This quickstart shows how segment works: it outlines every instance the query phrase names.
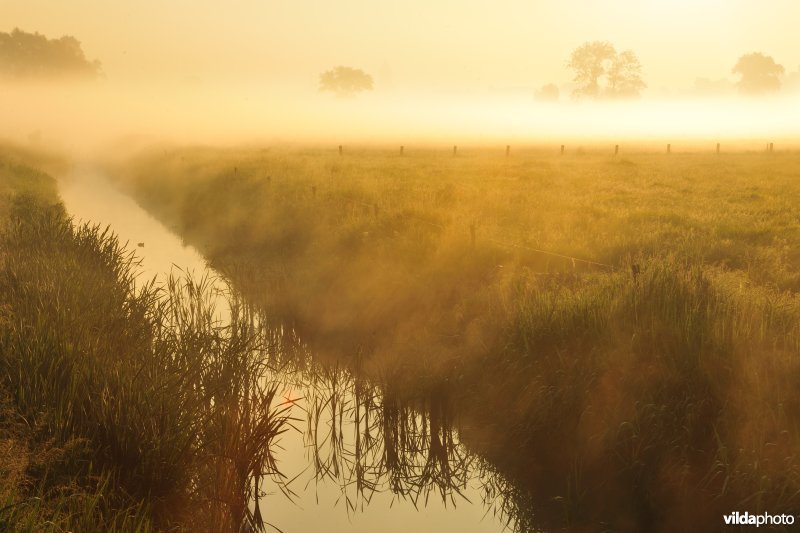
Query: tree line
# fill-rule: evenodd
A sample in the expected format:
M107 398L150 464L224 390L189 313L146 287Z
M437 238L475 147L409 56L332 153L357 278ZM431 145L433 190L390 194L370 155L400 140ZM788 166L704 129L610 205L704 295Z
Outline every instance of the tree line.
M9 33L0 32L0 77L20 79L78 77L96 78L102 74L100 61L87 59L78 40L68 35L52 39L38 33L29 33L16 28ZM643 78L643 68L636 53L631 50L618 51L609 41L590 41L573 50L566 64L573 74L572 97L578 99L624 99L638 97L647 86ZM731 72L740 77L737 87L741 93L751 95L763 94L779 90L785 69L770 56L757 52L741 55ZM349 97L374 88L373 77L361 69L341 65L320 74L319 90L330 92L340 97ZM543 101L559 100L559 88L553 83L542 86L536 93L536 99Z
M636 98L647 86L643 78L643 68L637 55L631 50L618 51L609 41L592 41L584 43L572 52L565 66L573 72L573 84L572 97L576 99L623 99ZM781 77L785 72L784 67L776 62L772 57L759 52L742 55L732 69L732 73L741 77L736 85L742 94L757 95L778 91L781 86ZM320 90L330 92L340 97L351 97L361 92L374 89L372 76L360 69L341 65L320 74ZM538 101L555 101L559 99L559 89L555 84L549 83L539 88L534 95Z
M55 39L50 39L38 33L29 33L16 28L9 33L0 32L0 76L7 78L22 79L78 77L93 78L100 76L102 72L99 61L91 61L87 59L78 40L68 35Z

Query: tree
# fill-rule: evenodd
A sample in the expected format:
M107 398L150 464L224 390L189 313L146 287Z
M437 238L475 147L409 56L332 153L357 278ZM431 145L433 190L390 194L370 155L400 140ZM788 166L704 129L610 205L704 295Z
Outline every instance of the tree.
M16 28L10 33L0 32L0 76L24 79L39 78L96 77L101 74L100 62L87 60L78 40L71 36L66 36L56 39L50 39L38 33L29 33Z
M606 71L608 65L616 55L616 51L610 43L604 41L586 42L572 52L568 67L575 71L575 76L573 80L577 85L573 92L573 96L577 97L586 96L593 98L599 98L601 91L599 81Z
M640 91L646 87L641 76L642 67L637 57L632 51L628 50L617 55L612 62L608 72L608 86L606 90L607 95L612 98L630 98L638 96Z
M641 65L635 53L629 50L618 53L611 43L604 41L594 41L585 43L573 51L567 66L575 72L573 80L576 84L573 94L575 98L587 97L596 99L601 98L628 98L638 96L640 91L646 87L641 75Z
M557 102L559 99L560 92L558 87L554 84L551 83L541 86L535 93L534 97L536 101L543 102Z
M785 82L784 86L790 90L796 91L800 89L800 67L798 67L798 70L788 75Z
M771 56L767 56L761 53L752 53L741 56L731 71L735 74L739 74L741 78L737 85L740 91L745 94L756 95L770 92L774 92L780 89L781 85L781 77L785 71L783 66L776 63Z
M353 96L359 92L373 89L373 80L370 75L359 69L343 66L338 66L335 68L325 72L320 75L320 90L332 92L340 97L349 97Z

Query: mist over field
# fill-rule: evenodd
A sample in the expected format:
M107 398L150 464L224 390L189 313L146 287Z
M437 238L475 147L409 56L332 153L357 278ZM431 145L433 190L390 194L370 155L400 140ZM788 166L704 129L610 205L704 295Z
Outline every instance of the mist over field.
M719 141L733 141L743 148L758 149L763 142L780 142L782 147L798 145L800 117L799 95L789 92L761 100L733 95L711 98L642 98L634 101L606 102L573 101L567 97L557 102L536 102L529 92L498 94L485 91L450 94L433 94L380 90L350 98L338 98L320 93L312 82L310 87L292 90L252 84L231 86L223 82L174 84L120 83L107 80L79 83L7 84L2 87L0 136L19 143L32 143L84 154L119 141L226 144L276 142L281 144L304 143L334 146L342 143L364 145L447 145L469 143L476 145L537 145L584 144L624 142L644 149L672 141L676 149L693 150L699 140L708 147Z
M224 143L254 142L434 144L473 143L545 143L629 141L740 140L765 142L799 138L800 58L787 36L798 7L790 1L774 0L763 6L746 0L686 2L635 1L546 3L513 1L498 7L481 1L396 8L385 3L346 2L339 6L300 1L288 7L242 0L220 13L213 3L178 1L166 5L150 0L131 6L79 0L68 5L41 0L11 1L0 6L7 44L0 56L0 135L18 142L36 139L83 151L119 139L146 138L152 141ZM369 83L350 92L323 90L321 76L339 66L361 73ZM39 51L25 55L25 46Z
M800 523L800 52L796 39L800 5L796 0L512 0L374 1L152 0L2 0L0 18L0 530L14 531L435 533L716 531L758 524L790 532Z

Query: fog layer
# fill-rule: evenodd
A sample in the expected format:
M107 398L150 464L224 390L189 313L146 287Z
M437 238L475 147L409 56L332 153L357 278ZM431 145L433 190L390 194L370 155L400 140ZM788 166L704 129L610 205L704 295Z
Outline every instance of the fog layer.
M763 142L800 140L800 108L797 94L787 93L766 100L732 96L714 99L640 100L621 102L576 102L563 98L558 102L538 102L528 93L463 92L459 94L380 90L345 99L318 92L315 87L299 91L254 84L226 85L219 83L147 84L131 85L103 81L94 83L7 84L0 89L0 136L18 142L41 143L83 153L122 139L210 143L268 142L306 142L337 145L344 143L379 143L408 145L469 143L556 144L581 142L718 141L735 139L752 141L754 150Z

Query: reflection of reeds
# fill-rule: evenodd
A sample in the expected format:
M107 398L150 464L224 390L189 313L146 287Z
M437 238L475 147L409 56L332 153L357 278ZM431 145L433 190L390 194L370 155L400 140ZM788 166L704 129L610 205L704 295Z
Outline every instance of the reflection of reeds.
M310 449L317 480L331 480L339 485L348 511L354 511L358 506L369 502L375 493L388 491L417 505L426 504L430 495L435 491L445 503L457 504L456 496L463 498L463 490L473 475L471 465L472 459L458 442L448 403L443 393L435 392L418 399L403 398L394 392L388 381L377 385L355 375L339 366L304 366L306 377L304 402L308 419L306 441Z
M217 297L210 279L172 278L163 288L152 282L135 285L137 261L108 230L86 225L74 227L60 207L45 207L32 197L19 197L13 204L11 220L1 239L0 303L5 310L0 325L0 366L2 378L22 416L43 426L56 442L67 443L79 438L86 442L87 454L71 466L76 472L100 469L105 489L104 502L112 508L151 509L157 525L181 524L218 531L261 530L265 525L257 504L259 478L278 474L271 448L287 424L287 411L272 407L276 391L264 362L271 345L238 299L227 297L231 318L223 325L214 319ZM12 508L20 517L31 504L24 501Z
M492 464L484 460L480 460L476 466L479 475L482 501L487 513L499 518L506 528L511 531L517 531L532 532L541 530L537 525L535 508L535 502L530 492L518 484L510 481L498 472Z

